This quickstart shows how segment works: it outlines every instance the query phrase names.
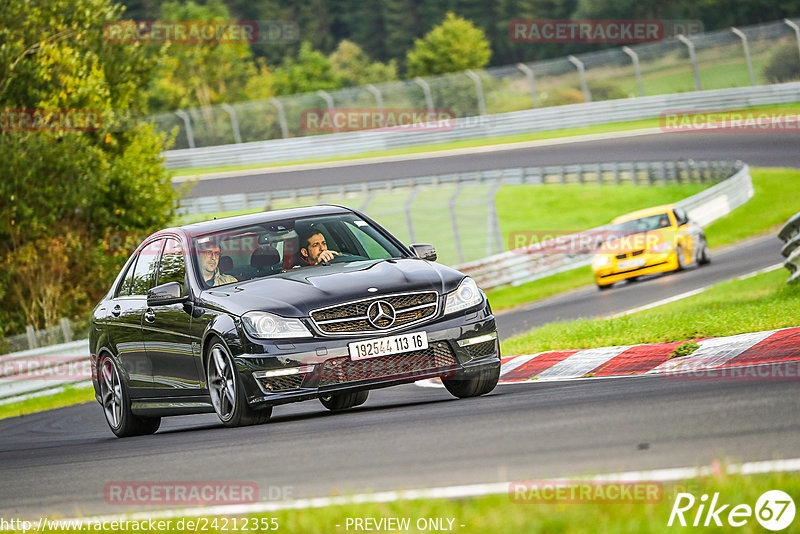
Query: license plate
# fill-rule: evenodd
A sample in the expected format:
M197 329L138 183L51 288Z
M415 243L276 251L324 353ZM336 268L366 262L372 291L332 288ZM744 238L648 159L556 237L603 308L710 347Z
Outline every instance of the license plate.
M642 259L634 259L630 260L622 261L617 264L620 269L628 269L641 267L645 265L645 259L641 258Z
M350 356L352 360L359 360L382 356L421 350L428 348L427 332L423 331L419 332L373 339L368 341L353 342L348 344Z

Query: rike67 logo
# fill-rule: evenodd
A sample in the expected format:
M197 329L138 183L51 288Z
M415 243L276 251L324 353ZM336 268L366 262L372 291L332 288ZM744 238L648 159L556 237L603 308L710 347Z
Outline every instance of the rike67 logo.
M703 494L698 500L691 493L678 493L672 508L667 525L703 527L715 526L743 527L755 517L756 521L764 528L772 531L781 531L792 525L796 511L794 500L786 493L779 490L770 490L760 495L753 508L748 504L739 504L735 505L721 502L719 493L714 493L709 502L709 495Z

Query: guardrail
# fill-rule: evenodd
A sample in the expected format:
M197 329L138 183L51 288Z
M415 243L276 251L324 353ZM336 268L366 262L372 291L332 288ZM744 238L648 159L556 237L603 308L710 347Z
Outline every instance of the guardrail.
M535 247L522 247L455 267L471 277L485 290L507 285L515 286L569 270L590 264L596 241L596 236L608 227L602 226L586 231L560 237L561 242L578 243L577 248L572 249L570 253L539 253ZM727 214L750 199L754 193L748 166L741 162L734 162L727 169L729 178L709 189L678 202L678 206L686 210L689 217L702 226L707 224Z
M784 267L789 270L791 274L786 283L796 283L800 278L800 212L789 219L785 224L777 236L786 243L783 247L781 253L786 259Z
M86 384L91 379L88 338L78 341L7 354L0 357L0 404L2 404L49 390L53 390L67 385Z
M265 164L310 158L330 157L479 138L487 138L541 131L589 126L607 123L657 118L668 110L701 111L744 108L752 106L790 103L800 101L800 82L650 96L567 105L456 119L454 128L429 131L360 131L176 150L164 152L165 166L170 169L185 169L246 164Z

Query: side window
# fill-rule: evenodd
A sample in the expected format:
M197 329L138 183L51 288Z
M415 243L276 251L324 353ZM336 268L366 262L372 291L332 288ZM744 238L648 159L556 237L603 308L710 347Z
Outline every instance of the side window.
M140 251L132 279L131 291L131 295L147 295L148 290L154 286L154 281L155 269L158 264L159 256L165 240L161 239L149 244Z
M364 249L370 259L386 259L391 257L391 254L384 248L372 237L360 229L355 227L354 225L348 224L348 228L356 238Z
M161 259L156 285L159 285L171 282L179 282L183 288L185 276L185 262L181 245L177 239L172 238L168 238L165 243L164 250Z
M117 288L116 292L115 297L124 296L130 295L131 284L134 273L135 268L137 261L137 257L134 257L128 265L126 273L122 281Z

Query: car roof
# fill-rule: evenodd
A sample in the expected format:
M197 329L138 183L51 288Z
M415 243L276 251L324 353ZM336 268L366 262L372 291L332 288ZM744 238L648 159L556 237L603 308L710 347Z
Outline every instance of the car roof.
M253 225L280 220L305 217L352 213L352 210L342 206L334 205L318 205L314 206L276 210L209 220L161 230L157 234L179 231L185 233L189 238L197 236L244 226Z
M611 223L618 223L625 222L645 217L661 214L666 212L675 208L675 204L667 204L663 205L639 210L627 214L616 217Z

